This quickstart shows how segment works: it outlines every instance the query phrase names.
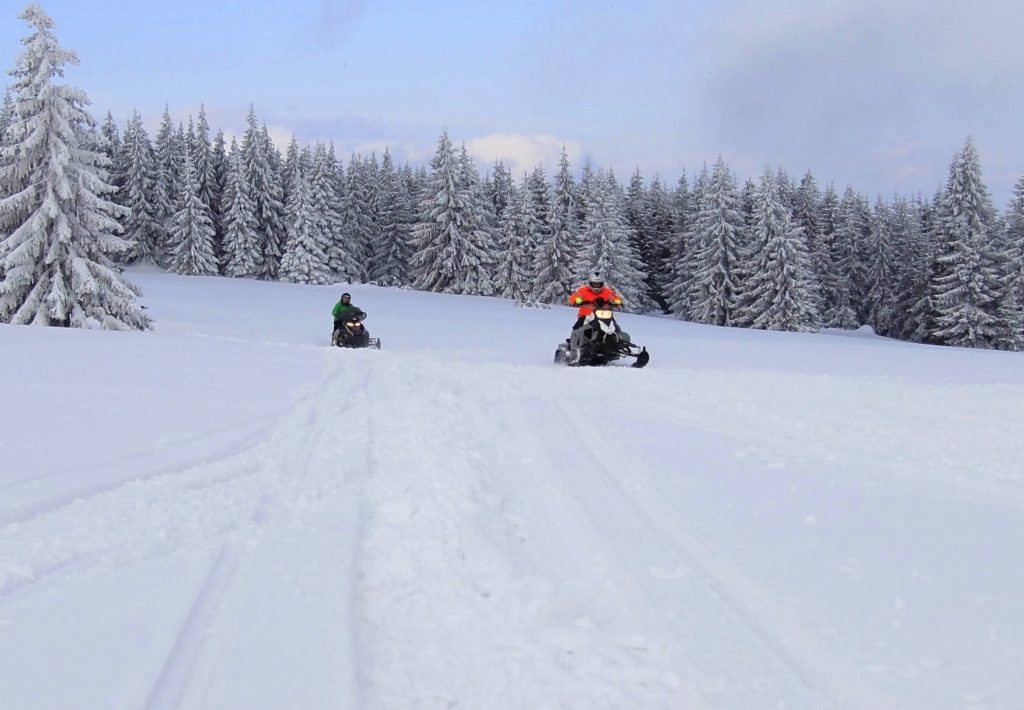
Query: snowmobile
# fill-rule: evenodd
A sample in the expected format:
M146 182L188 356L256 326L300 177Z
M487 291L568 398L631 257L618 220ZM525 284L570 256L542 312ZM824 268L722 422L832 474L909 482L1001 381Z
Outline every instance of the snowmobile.
M368 316L363 310L346 315L332 334L332 345L337 347L356 348L364 348L368 347L380 350L381 344L379 339L370 337L362 322Z
M629 334L620 329L616 321L610 304L599 300L593 312L585 317L583 324L574 330L569 338L557 347L554 357L554 363L563 363L570 366L594 366L605 365L624 357L636 358L631 367L641 368L648 364L650 357L645 347L641 347L632 343Z

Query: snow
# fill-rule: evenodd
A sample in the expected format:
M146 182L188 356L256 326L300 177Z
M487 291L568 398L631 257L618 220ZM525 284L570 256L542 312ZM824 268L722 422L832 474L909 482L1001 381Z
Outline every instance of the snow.
M574 317L570 308L523 309L504 300L352 285L322 287L133 271L156 331L129 334L0 325L0 705L7 710L158 708L1017 708L1024 694L1021 542L1024 538L1024 370L1020 354L909 345L859 332L763 333L686 324L669 318L623 315L622 325L653 354L648 369L563 369L550 362ZM348 289L383 351L327 349L331 306Z

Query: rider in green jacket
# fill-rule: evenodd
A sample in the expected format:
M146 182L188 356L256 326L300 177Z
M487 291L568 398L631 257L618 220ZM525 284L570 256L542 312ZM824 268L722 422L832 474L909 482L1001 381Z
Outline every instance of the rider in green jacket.
M334 331L333 338L337 339L339 333L345 332L344 323L345 319L355 315L366 316L362 310L351 303L351 296L348 292L342 294L341 298L332 311L334 319Z
M362 313L361 309L351 304L351 295L348 293L343 293L339 301L334 307L332 311L336 326L350 313Z

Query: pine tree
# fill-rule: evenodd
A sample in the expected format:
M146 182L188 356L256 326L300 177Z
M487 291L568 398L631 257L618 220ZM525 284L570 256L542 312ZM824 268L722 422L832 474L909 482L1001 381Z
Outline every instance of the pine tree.
M288 228L285 252L281 262L280 276L283 281L321 285L330 283L326 256L323 251L323 241L315 213L308 180L305 175L302 163L298 162L294 167L291 177L289 200L287 207Z
M837 313L836 307L845 297L835 261L835 257L838 252L838 231L841 220L841 212L840 201L834 185L830 184L826 189L820 201L816 220L818 233L816 249L811 249L811 258L819 285L819 307L824 325L832 326L832 315Z
M458 161L459 182L464 188L469 199L469 206L465 227L470 240L479 245L486 257L481 266L488 277L479 285L476 293L482 295L494 295L495 287L492 277L495 264L496 243L498 239L495 212L489 199L484 193L476 167L464 144L462 144ZM536 196L537 188L531 189L533 221L531 225L533 231L528 238L527 248L533 253L536 246L536 232L542 228L538 225L543 218L540 214L541 210L535 202L545 194L546 184L540 188L540 197ZM539 179L544 182L543 174L541 170Z
M913 319L913 312L916 304L926 290L928 264L930 260L930 246L922 231L922 206L919 199L911 203L902 198L897 198L893 206L892 229L896 275L894 319L891 336L909 340L916 326Z
M485 193L490 199L495 217L495 223L499 223L504 210L508 204L512 201L514 188L511 173L501 160L495 162L493 176L485 185Z
M223 265L225 261L223 248L224 238L223 207L224 193L227 181L228 163L224 134L223 130L219 130L213 140L211 148L211 170L212 174L211 195L211 210L215 231L215 251L219 264Z
M8 128L14 119L14 103L10 90L5 90L3 102L0 106L0 145L3 145Z
M119 172L119 160L122 149L121 137L116 123L110 111L108 111L106 115L100 131L103 138L102 146L103 152L107 158L111 167L110 174L110 182L117 187L121 187L116 178Z
M214 163L213 148L210 141L210 129L205 110L205 106L201 104L196 128L194 136L194 150L192 157L196 173L197 193L200 200L207 208L212 218L215 213L214 197L217 189Z
M858 275L861 249L860 244L863 238L861 200L851 187L847 187L840 202L838 220L832 245L833 249L831 256L832 271L828 283L830 308L823 315L823 322L826 327L849 329L854 329L860 324L857 294L861 292L861 280Z
M583 240L591 250L583 255L582 272L598 271L603 275L605 282L615 288L623 298L625 307L633 311L645 311L652 306L646 296L642 265L631 244L631 232L626 221L623 197L612 172L596 174L589 190L589 203L586 211L587 217L583 227Z
M344 171L337 159L333 143L315 161L312 183L313 197L316 212L321 222L321 231L325 241L325 250L328 260L329 271L336 279L348 283L359 282L362 271L360 263L356 260L359 250L350 243L351 235L344 220Z
M214 275L218 272L214 249L214 228L208 206L201 201L199 194L199 188L195 167L187 142L184 142L185 156L181 187L181 197L171 229L171 240L175 246L171 256L170 269L176 273L186 275Z
M431 162L432 171L414 231L415 254L412 263L416 288L437 292L481 294L490 290L490 277L488 245L479 241L479 234L472 223L474 207L471 196L461 184L458 160L454 152L446 129L439 138L437 150Z
M533 290L532 271L532 260L534 255L527 247L527 239L526 212L532 212L532 200L529 188L524 178L518 189L514 188L509 201L503 210L499 223L499 247L496 280L499 286L498 295L521 304L528 303Z
M168 107L165 103L165 108L154 144L155 169L153 199L154 215L160 226L161 232L160 236L165 240L160 246L162 250L169 251L168 237L176 207L180 197L180 190L178 180L178 143Z
M706 201L710 175L705 164L684 204L677 189L677 232L675 249L673 250L670 281L666 289L666 296L670 312L682 319L689 318L694 294L694 267L699 243L698 216L702 213Z
M957 155L952 164L946 190L943 220L940 226L935 261L930 290L935 310L931 327L931 337L936 343L969 347L987 347L996 335L996 320L994 314L998 277L984 253L991 237L988 225L991 215L986 213L990 200L982 180L979 160L973 143L969 138L962 152Z
M671 280L670 263L671 254L675 243L675 225L670 197L662 185L660 178L656 175L652 180L644 205L644 219L650 242L651 254L650 258L651 264L647 277L648 295L656 302L663 312L668 313L667 288Z
M538 246L533 266L536 279L531 301L544 304L563 304L574 289L578 275L576 266L580 259L579 248L579 232L576 189L566 150L563 145L560 157L559 171L556 175L550 213L551 217L550 237Z
M406 285L409 281L409 262L412 256L411 245L411 225L413 221L412 207L406 186L395 168L389 151L386 149L382 160L378 204L380 225L378 251L373 259L377 270L373 278L380 284L386 286L397 286Z
M277 277L284 236L282 190L279 172L275 169L276 149L270 140L265 125L262 129L257 126L254 108L250 107L247 119L247 128L244 135L241 148L246 166L251 198L255 208L260 249L259 263L262 278L273 279Z
M147 329L151 324L135 300L139 292L123 278L110 257L127 249L129 244L115 234L121 230L116 219L125 211L107 198L114 188L106 180L107 158L89 147L97 141L95 123L84 107L89 104L85 92L69 85L52 83L55 77L63 77L65 64L78 64L75 52L61 48L52 30L54 22L34 3L19 15L34 32L22 41L25 48L12 72L15 109L0 155L0 322L114 329Z
M130 211L123 220L124 236L131 246L125 256L128 261L146 260L155 263L161 262L160 248L165 241L163 229L157 220L154 196L156 188L154 184L155 162L152 147L138 111L134 111L125 129L122 153L120 182L121 186L117 196L119 203Z
M247 169L242 152L239 148L236 141L232 139L228 160L229 164L222 203L224 235L223 240L222 265L225 275L233 277L257 278L262 272L260 264L261 257L259 236L257 232L258 223L249 185Z
M732 325L734 312L738 304L740 253L745 241L743 217L739 208L739 199L734 180L724 160L720 156L713 169L696 223L697 240L691 253L690 260L693 275L690 304L690 318L695 321L715 325Z
M823 198L814 176L808 171L801 180L799 187L793 193L794 206L793 211L794 225L801 228L810 255L812 267L817 282L821 285L827 276L830 265L830 255L821 223ZM824 312L823 295L820 289L818 293L819 301L815 308L820 312Z
M1019 304L1024 308L1024 176L1022 176L1015 185L1013 197L1007 210L1007 215L1005 231L1005 238L1009 268L1008 287L1012 289L1016 295Z
M761 179L757 200L754 242L760 255L760 263L745 285L740 308L744 312L741 319L756 328L772 330L814 331L818 324L818 315L816 311L815 284L809 256L799 228L792 223L789 210L783 201L776 178L766 171Z
M895 249L894 215L889 207L879 199L876 204L871 221L871 249L872 261L869 274L869 288L867 296L867 320L878 334L889 336L894 334L897 316L896 309L897 267Z
M352 154L346 174L342 199L345 236L344 240L353 264L357 270L352 280L366 282L368 278L371 265L375 223L373 211L374 187L371 183L373 171L364 157Z
M998 247L1001 270L996 312L997 328L994 344L997 348L1015 351L1024 350L1024 176L1015 185L1013 196L1008 206L1004 220L999 231L1001 236Z

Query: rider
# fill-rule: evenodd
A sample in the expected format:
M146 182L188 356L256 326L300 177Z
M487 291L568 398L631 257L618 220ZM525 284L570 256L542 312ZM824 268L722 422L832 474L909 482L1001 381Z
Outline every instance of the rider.
M605 285L603 277L600 271L595 270L590 274L587 284L580 286L569 298L569 304L578 307L578 319L573 327L574 331L582 326L586 317L594 311L596 304L599 300L617 307L622 306L622 297L611 288Z
M339 301L334 307L332 312L334 319L334 331L336 332L343 329L343 323L346 317L353 315L366 315L363 311L351 303L351 295L347 292L342 294Z

